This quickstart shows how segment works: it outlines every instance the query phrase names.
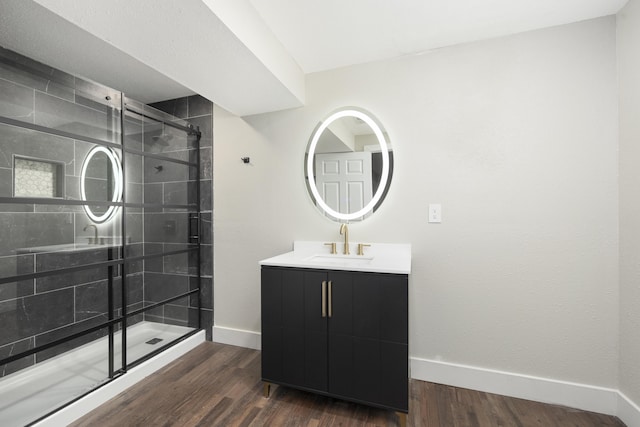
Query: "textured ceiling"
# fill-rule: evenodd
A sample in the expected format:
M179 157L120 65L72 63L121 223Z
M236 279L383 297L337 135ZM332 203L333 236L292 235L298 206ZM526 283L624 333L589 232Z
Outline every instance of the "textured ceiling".
M305 73L314 72L356 64L415 54L431 49L590 19L615 14L628 0L382 0L249 0L275 35L298 63Z
M267 0L35 0L0 0L0 45L70 73L97 81L145 102L153 102L198 93L233 113L242 116L303 106L305 98L304 74L361 63L417 54L431 49L615 14L628 0Z

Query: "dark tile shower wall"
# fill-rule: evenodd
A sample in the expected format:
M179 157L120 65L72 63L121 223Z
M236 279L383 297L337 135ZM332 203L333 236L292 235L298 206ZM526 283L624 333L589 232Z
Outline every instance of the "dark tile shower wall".
M153 152L153 123L145 123L136 116L125 116L124 129L120 129L120 93L62 72L0 47L0 116L106 142L119 143L121 131L125 133L127 146L136 150ZM63 274L55 274L0 285L0 359L86 330L107 320L107 266ZM0 278L4 278L121 258L120 249L90 248L81 251L51 252L34 249L38 247L88 242L94 231L85 227L91 223L81 206L50 203L4 203L0 200ZM0 198L13 198L13 157L35 158L62 165L63 185L62 200L79 200L80 171L83 159L94 144L85 141L0 123ZM130 244L126 246L127 257L143 256L156 251L178 250L186 247L189 220L185 209L131 207L125 209L124 224L118 218L98 227L99 236L120 236L124 225ZM128 312L197 287L196 257L182 254L133 262L126 269L126 298ZM158 202L173 205L191 203L196 194L194 176L187 166L182 167L129 153L125 153L125 202L138 204ZM192 296L158 308L153 314L145 314L146 319L181 325L194 325L193 318L198 316L196 297ZM105 334L105 328L94 333L0 367L1 377L88 342ZM212 324L212 264L211 235L203 238L203 307L207 310L203 317L203 327ZM202 138L203 167L200 175L209 177L203 187L211 189L211 122L208 134ZM112 271L116 316L121 314L121 288L123 267L115 266ZM184 150L175 150L167 156L193 161L193 149L185 145ZM203 221L211 234L211 198L209 194ZM129 321L128 326L144 319L142 314ZM163 166L160 178L156 166ZM144 286L147 279L153 286Z
M119 141L119 94L111 89L86 81L0 48L0 116L108 142ZM59 274L0 285L0 359L91 327L106 320L106 268L84 270L71 274ZM0 278L109 260L107 249L55 253L33 249L38 247L86 242L93 230L82 230L90 222L80 205L0 203ZM82 160L93 144L87 142L0 123L0 197L13 198L13 156L47 161L62 166L62 200L79 200L79 177ZM93 334L20 360L9 365L0 367L0 377L104 335L106 331L100 330ZM137 277L131 280L128 292L132 303L142 304L142 269L140 265ZM99 226L101 235L119 234L120 225L116 220L107 225ZM117 269L114 279L118 283L120 277Z
M186 120L201 130L200 151L200 207L201 211L200 232L200 255L201 277L200 289L201 307L201 325L205 330L208 341L212 339L213 313L213 238L212 215L213 206L212 187L213 170L212 166L213 154L213 103L199 95L185 97L156 103L151 106L179 118ZM176 168L157 172L158 161L145 165L145 182L144 187L145 203L181 204L194 202L197 193L194 184L193 177L187 177L184 172ZM197 288L197 280L192 273L196 260L194 255L187 257L182 254L178 257L165 257L163 262L145 264L145 284L169 280L191 289ZM182 236L183 231L174 233L165 226L173 220L167 211L160 213L151 209L145 209L145 235L164 235L165 242L171 242L173 235ZM180 324L187 318L198 314L193 309L198 302L193 297L192 300L166 306L163 313L153 313L167 323ZM145 300L158 298L150 288L150 293L145 293ZM176 214L176 224L180 224L180 214ZM152 246L148 239L145 245Z

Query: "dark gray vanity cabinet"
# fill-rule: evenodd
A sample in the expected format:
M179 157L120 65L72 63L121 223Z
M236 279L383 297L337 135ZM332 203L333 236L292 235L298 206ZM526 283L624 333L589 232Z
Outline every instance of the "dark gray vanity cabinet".
M262 379L266 384L275 383L405 413L408 412L408 275L262 266Z

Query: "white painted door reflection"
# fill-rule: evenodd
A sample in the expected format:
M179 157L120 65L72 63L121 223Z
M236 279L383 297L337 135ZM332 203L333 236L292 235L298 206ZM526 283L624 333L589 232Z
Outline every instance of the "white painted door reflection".
M347 153L338 153L316 154L315 159L316 183L323 199L331 209L340 212L351 213L359 211L371 201L372 197L371 152L349 152Z

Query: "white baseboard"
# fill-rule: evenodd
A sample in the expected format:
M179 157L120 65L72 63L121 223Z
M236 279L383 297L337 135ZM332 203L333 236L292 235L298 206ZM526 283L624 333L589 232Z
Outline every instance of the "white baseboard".
M68 425L117 395L128 388L191 350L205 341L205 331L201 331L166 350L154 357L129 370L126 374L111 382L95 390L86 396L53 414L40 422L34 424L34 427L56 427L64 425Z
M261 334L257 332L218 326L213 326L212 340L215 342L259 350L261 349Z
M411 378L432 382L530 400L566 406L579 409L611 415L618 415L619 399L619 394L618 390L524 375L424 359L410 358ZM640 424L627 424L631 426L640 426Z
M616 389L600 387L481 368L410 357L411 378L426 381L541 402L565 406L600 413L618 416L628 427L640 427L640 407ZM257 350L261 350L261 333L219 326L213 326L213 341Z
M636 427L640 426L640 407L630 400L626 395L619 391L618 394L618 403L617 414L618 418L622 421L629 427Z

